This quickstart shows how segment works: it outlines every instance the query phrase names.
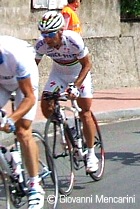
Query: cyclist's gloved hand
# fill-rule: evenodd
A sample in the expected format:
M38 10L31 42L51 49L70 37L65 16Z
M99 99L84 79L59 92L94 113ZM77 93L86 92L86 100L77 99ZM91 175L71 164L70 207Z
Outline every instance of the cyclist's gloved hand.
M15 132L16 130L15 123L14 122L11 118L7 118L6 125L10 126L9 127L9 129L8 133Z
M68 87L66 91L70 94L71 94L75 97L79 97L80 93L78 89L74 84L75 83L69 83Z
M6 113L3 109L0 109L0 126L1 130L7 132L8 133L15 132L16 128L14 122L11 118L7 118Z

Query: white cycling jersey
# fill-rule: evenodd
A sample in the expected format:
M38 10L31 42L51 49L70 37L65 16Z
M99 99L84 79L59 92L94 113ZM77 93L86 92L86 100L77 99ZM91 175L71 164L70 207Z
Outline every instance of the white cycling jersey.
M88 49L85 45L81 36L77 33L73 31L69 30L64 30L62 36L62 44L59 49L53 48L48 46L48 44L44 42L44 38L40 37L36 44L35 48L36 52L36 59L40 59L45 55L49 56L53 61L51 72L49 75L49 77L44 89L44 91L48 91L53 92L57 86L61 87L61 91L64 91L65 89L68 85L68 83L74 82L75 80L78 76L82 66L78 60L83 58L84 57L89 53ZM83 82L80 88L79 87L80 95L81 97L90 98L92 97L92 85L90 72L89 72ZM67 62L66 63L68 64L61 64L63 63Z
M38 71L34 61L34 57L35 55L33 52L33 47L32 47L25 41L9 36L0 36L0 49L2 52L2 54L4 62L1 64L0 65L0 84L5 84L11 85L15 84L16 85L18 80L23 79L34 76L32 80L33 80L34 83L38 83L38 76L36 76Z
M10 97L12 91L16 91L15 104L17 108L21 102L22 101L24 96L19 87L18 81L22 79L30 78L33 86L34 92L36 98L36 102L35 104L27 114L23 117L24 119L33 120L35 116L37 106L38 94L38 80L39 82L38 68L35 61L35 55L33 47L25 41L9 36L0 36L0 108L1 108L6 104Z
M62 44L59 49L53 48L48 46L47 43L45 43L43 38L41 36L37 42L35 47L36 51L36 59L41 59L44 54L45 54L51 58L53 60L57 62L66 61L71 62L75 60L80 59L84 57L88 54L88 50L85 46L81 36L77 33L69 30L64 30L62 36Z

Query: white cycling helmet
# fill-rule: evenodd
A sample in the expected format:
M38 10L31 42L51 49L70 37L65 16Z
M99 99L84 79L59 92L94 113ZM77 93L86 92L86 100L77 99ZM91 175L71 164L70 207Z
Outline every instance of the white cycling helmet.
M57 31L63 27L65 22L62 14L56 11L50 11L46 12L43 16L41 21L39 21L38 28L40 31L45 32L53 32Z

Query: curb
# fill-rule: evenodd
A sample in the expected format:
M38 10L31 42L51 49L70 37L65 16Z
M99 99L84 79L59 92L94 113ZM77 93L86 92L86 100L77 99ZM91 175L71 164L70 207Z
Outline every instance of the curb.
M116 110L112 111L104 112L95 113L95 115L97 119L98 120L102 122L107 121L113 121L123 119L121 120L126 119L136 118L140 117L140 108L132 108L130 109Z
M95 112L95 115L97 119L99 122L100 123L109 122L113 121L129 119L136 118L140 117L140 108L132 108L130 109L116 110L112 111L102 112ZM34 122L33 123L33 129L35 129L39 131L43 134L45 126L46 120L44 119L45 120L41 120ZM3 131L1 134L0 132L0 136L1 140L5 139L5 134ZM11 138L11 134L6 134L7 138L7 139ZM71 117L70 120L71 122Z
M126 109L110 111L100 112L95 112L95 116L99 122L115 121L119 120L136 118L140 117L140 108L133 108L129 109ZM45 127L46 120L41 120L33 123L33 128L39 130L43 130Z
M130 109L116 110L104 112L95 112L95 116L99 122L114 121L122 119L122 120L129 119L136 118L140 117L140 108L132 108ZM45 126L46 120L39 120L41 121L37 121L33 123L33 128L36 129L41 130L39 131L44 130Z

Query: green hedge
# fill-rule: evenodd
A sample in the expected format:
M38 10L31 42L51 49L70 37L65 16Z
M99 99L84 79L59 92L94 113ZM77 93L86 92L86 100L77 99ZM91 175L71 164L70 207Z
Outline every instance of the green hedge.
M121 8L121 18L140 18L140 0L120 0Z

